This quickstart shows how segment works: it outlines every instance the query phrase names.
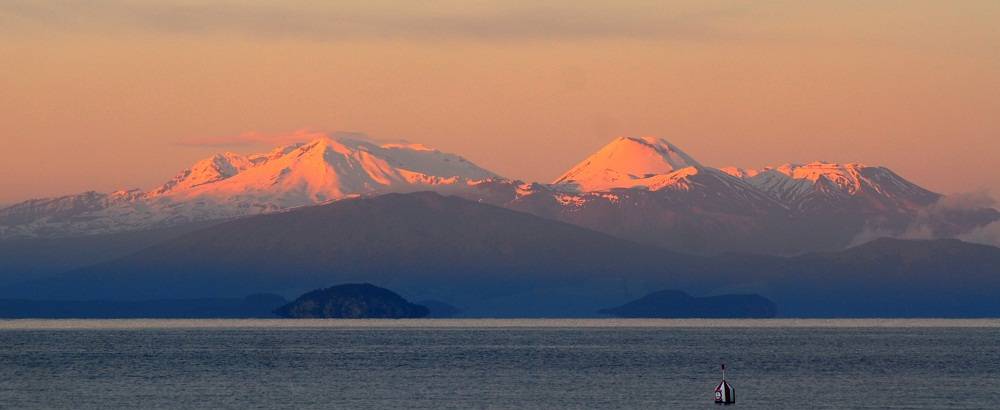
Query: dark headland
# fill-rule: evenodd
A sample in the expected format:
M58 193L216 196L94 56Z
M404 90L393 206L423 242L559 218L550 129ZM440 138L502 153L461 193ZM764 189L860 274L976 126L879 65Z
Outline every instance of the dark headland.
M275 310L276 315L287 318L348 318L352 319L373 318L419 318L428 316L430 312L427 307L411 303L392 291L369 284L345 284L312 291L301 296L292 302Z

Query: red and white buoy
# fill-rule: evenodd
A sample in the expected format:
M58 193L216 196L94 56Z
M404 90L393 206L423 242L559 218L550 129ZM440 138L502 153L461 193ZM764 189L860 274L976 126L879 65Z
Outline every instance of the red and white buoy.
M722 380L715 390L715 403L720 404L735 404L735 391L731 385L730 386L726 380L726 369L725 364L721 364L722 371L723 375Z

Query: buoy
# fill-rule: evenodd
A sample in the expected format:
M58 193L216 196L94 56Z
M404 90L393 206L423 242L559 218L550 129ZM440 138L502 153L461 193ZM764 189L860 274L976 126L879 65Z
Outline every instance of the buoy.
M715 389L715 403L727 405L735 403L735 390L726 380L726 369L725 364L721 364L721 367L723 375L722 380L719 385Z

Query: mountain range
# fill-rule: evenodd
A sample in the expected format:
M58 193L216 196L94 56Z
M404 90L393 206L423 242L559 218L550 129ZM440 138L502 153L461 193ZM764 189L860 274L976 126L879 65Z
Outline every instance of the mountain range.
M572 225L498 207L428 192L347 199L324 205L237 219L163 241L127 256L42 279L0 288L0 297L58 300L147 300L171 298L237 297L266 290L288 296L338 283L369 282L397 291L412 300L434 299L473 309L474 313L507 316L532 316L540 312L579 315L648 293L648 287L638 285L635 295L621 278L660 278L680 269L689 277L691 263L663 264L662 260L686 261L693 257L642 245ZM571 303L561 296L561 289L591 296Z
M943 196L926 190L884 167L833 163L788 164L756 170L708 167L669 142L653 137L619 137L548 184L505 179L458 156L415 144L385 144L352 137L324 137L308 142L279 147L267 153L248 155L222 153L198 162L165 183L146 191L134 189L107 193L89 192L75 195L26 201L0 209L0 239L68 237L165 228L277 212L356 197L430 190L573 224L652 246L693 253L749 252L782 255L845 249L865 236L894 236L919 229L928 238L949 238L1000 219L1000 211L986 207L940 207Z
M141 230L279 211L300 206L318 204L359 195L433 189L496 176L460 157L427 148L418 144L379 144L359 139L322 137L309 142L287 145L262 154L244 155L224 153L199 161L167 182L148 191L132 189L108 193L89 192L61 197L30 200L0 210L0 238L23 237L62 237Z
M463 307L467 316L508 317L594 317L600 309L623 304L659 290L676 289L696 295L758 294L774 302L781 317L944 317L995 316L1000 314L1000 300L994 293L1000 286L1000 248L951 240L909 240L881 239L841 251L812 253L791 257L745 254L691 255L642 244L562 222L456 197L427 192L364 197L228 221L167 239L130 254L59 274L0 286L0 298L43 300L100 300L120 302L173 299L240 298L247 294L275 293L289 298L312 289L343 283L371 283L394 290L410 300L432 299Z

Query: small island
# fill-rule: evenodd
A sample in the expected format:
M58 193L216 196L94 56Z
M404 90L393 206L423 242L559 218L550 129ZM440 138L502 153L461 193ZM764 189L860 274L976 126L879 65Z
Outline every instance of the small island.
M693 297L682 291L674 290L664 290L649 294L641 298L617 307L599 310L600 313L622 318L773 318L776 314L776 306L771 300L755 294L739 294L704 297Z
M392 291L369 284L345 284L312 291L301 296L292 302L280 307L273 312L279 316L286 318L340 318L349 319L382 318L392 319L407 318L420 318L425 317L430 313L427 307L411 303Z

